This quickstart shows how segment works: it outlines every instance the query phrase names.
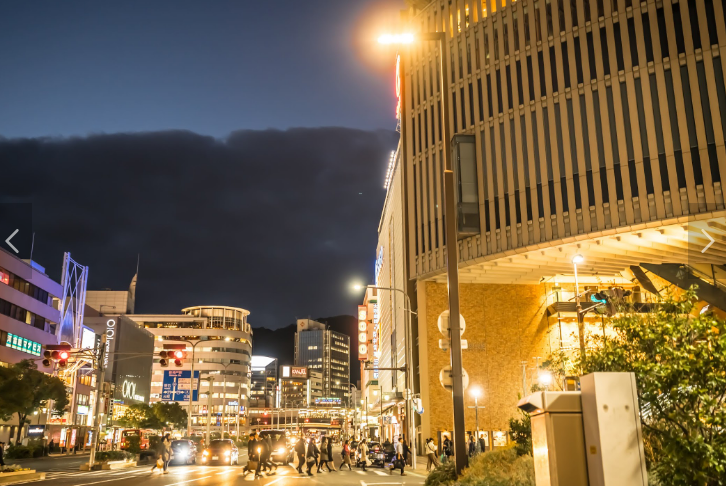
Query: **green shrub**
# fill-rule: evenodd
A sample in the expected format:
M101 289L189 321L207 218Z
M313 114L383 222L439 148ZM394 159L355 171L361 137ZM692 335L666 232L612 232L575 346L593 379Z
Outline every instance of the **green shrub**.
M31 468L26 468L21 466L17 464L8 464L10 465L0 466L0 473L5 472L12 472L29 471L30 469Z
M532 440L531 419L529 414L520 410L522 417L520 420L510 418L509 423L509 434L511 439L515 444L515 449L519 456L533 453Z
M11 445L6 448L5 457L11 459L15 459L32 458L33 456L34 449L24 446Z
M528 455L518 455L516 447L512 447L483 453L470 459L468 468L464 470L458 482L462 486L535 486L535 479L533 458Z
M136 435L134 436L130 436L126 437L126 442L127 446L126 450L134 454L137 454L141 452L141 448L140 446L141 440L140 436Z
M457 480L454 462L455 461L451 460L434 469L427 477L424 484L426 486L437 486L452 485Z
M135 455L131 452L127 451L104 451L102 452L97 452L95 456L96 462L117 461L126 460L131 460L135 459Z

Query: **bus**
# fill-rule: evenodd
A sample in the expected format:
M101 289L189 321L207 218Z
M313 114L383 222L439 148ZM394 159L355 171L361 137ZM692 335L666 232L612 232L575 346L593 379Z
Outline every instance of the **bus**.
M121 438L121 450L127 450L129 447L129 443L127 440L127 438L135 436L140 436L140 446L141 450L149 450L149 436L153 435L150 430L136 429L127 429L122 431Z

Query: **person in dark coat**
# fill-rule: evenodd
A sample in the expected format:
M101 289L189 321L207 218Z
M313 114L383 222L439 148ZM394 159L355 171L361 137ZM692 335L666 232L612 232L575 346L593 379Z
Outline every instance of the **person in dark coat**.
M243 473L245 475L251 471L249 462L257 462L255 473L255 479L261 476L260 472L261 464L260 458L261 446L260 442L256 438L255 433L251 433L248 443L248 463L245 467Z
M300 437L294 448L296 454L298 458L298 465L297 469L300 474L304 473L303 472L303 467L305 464L305 456L306 450L305 445L305 441L303 437Z
M4 460L3 458L4 454L5 444L4 442L0 442L0 466L5 466Z
M328 466L329 472L332 465L332 471L334 472L338 470L334 467L333 452L332 453L333 440L331 439L328 440L327 449L327 453L329 462L327 466Z
M315 443L314 439L310 439L308 444L306 456L307 462L307 468L308 466L307 472L308 476L313 476L312 471L311 473L312 468L316 465L318 456L319 456L320 452Z

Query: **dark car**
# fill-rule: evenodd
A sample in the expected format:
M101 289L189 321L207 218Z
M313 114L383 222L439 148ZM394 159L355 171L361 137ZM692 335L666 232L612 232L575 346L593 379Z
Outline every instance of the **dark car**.
M202 458L202 463L207 465L216 464L227 464L229 465L238 464L239 459L238 448L232 440L228 439L219 439L217 440L212 440L207 448L203 451Z
M171 444L172 453L171 460L172 463L196 464L197 448L195 442L191 440L174 440Z
M368 445L369 449L368 458L373 466L385 467L385 466L393 461L395 454L395 447L390 443L370 442Z
M288 445L289 439L285 430L264 430L259 433L261 439L265 440L270 437L272 446L271 455L272 461L286 464L294 461L294 443L292 448Z

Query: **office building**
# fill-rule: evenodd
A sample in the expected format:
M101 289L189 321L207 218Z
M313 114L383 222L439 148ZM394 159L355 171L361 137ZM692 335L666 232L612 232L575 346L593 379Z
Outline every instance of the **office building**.
M312 369L302 366L291 366L285 365L280 367L279 381L278 385L279 393L279 398L277 406L281 408L294 408L299 409L320 406L323 395L323 376L321 371Z
M60 321L59 300L62 296L62 287L46 275L44 268L34 261L23 261L4 249L0 249L0 366L8 366L26 359L36 360L39 370L49 373L53 370L42 366L43 345L58 344L57 326ZM18 425L17 417L13 416L7 421L0 421L0 441L6 442L10 438L16 438ZM36 429L45 429L48 413L40 413L32 418Z
M188 410L191 376L191 364L194 360L194 378L192 388L192 423L195 434L205 431L210 412L212 430L219 432L236 432L236 424L245 425L245 411L250 389L252 338L252 329L247 319L250 312L244 309L224 306L196 306L183 309L181 315L130 315L126 316L155 336L154 360L149 402L175 401ZM162 367L159 361L159 354L163 349L164 344L185 344L187 357L180 368L171 363L166 367ZM208 396L211 392L211 409L208 409Z
M342 404L347 402L349 394L350 368L350 339L347 335L327 329L325 324L309 319L298 319L295 340L295 365L322 372L323 397L338 398Z
M249 396L249 407L254 408L274 408L275 404L277 385L277 373L278 367L276 358L252 355L251 360L251 372Z
M438 323L448 306L446 243L444 220L444 154L450 158L454 175L461 313L465 320L463 362L472 387L481 390L479 426L499 438L516 412L516 401L537 380L538 364L552 352L579 348L574 306L575 284L573 256L583 255L578 267L580 290L622 286L643 301L656 300L665 287L683 284L678 275L687 274L711 286L716 296L722 275L724 222L723 178L726 173L726 73L719 46L726 42L726 26L723 1L626 2L550 0L524 1L408 0L407 32L444 32L443 54L437 42L419 41L399 51L402 200L407 290L414 305L415 392L420 393L426 413L421 415L416 438L433 437L452 428L451 394L440 385L439 374L450 361L449 353L439 349ZM586 333L601 333L602 318L590 312L585 317ZM473 398L467 393L466 430L474 429ZM449 114L447 131L441 125L443 108ZM451 135L451 153L443 142L446 131ZM448 92L442 93L441 75L448 79ZM708 248L705 231L717 241Z
M122 291L115 291L108 289L97 291L87 291L85 303L90 307L101 313L106 313L119 315L122 314L134 314L135 306L137 279L137 275L134 275L131 282L128 290Z

